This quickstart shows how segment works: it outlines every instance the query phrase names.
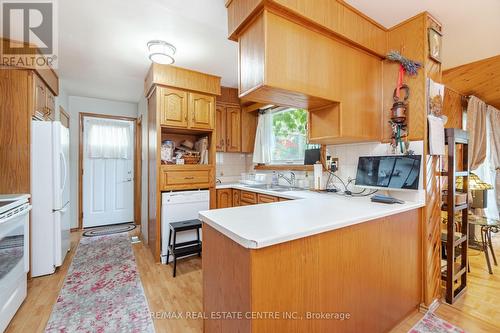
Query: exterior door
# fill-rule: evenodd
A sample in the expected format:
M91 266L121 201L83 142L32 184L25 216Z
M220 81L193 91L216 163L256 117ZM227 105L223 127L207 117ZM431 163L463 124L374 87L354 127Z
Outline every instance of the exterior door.
M108 157L91 154L92 144L96 141L92 129L92 121L99 118L84 117L83 166L82 189L83 199L83 228L130 222L134 222L134 138L134 123L130 121L115 120L105 119L105 125L99 134L105 137L108 145L114 147L128 140L128 144L124 148L127 153L120 157ZM128 129L128 139L121 138L117 135L106 133L106 127L113 133L120 133L118 129L113 129L113 123L122 128L126 125ZM98 142L103 140L98 138Z
M241 152L241 112L240 108L232 107L228 107L226 110L226 115L227 119L226 128L227 137L226 146L226 152Z
M224 152L225 150L226 130L226 110L224 106L217 105L216 108L216 117L215 115L216 122L215 126L216 130L216 151L220 152Z
M215 108L215 98L207 95L195 93L189 93L189 127L197 129L213 129L214 125L213 123Z
M188 125L188 97L188 93L184 91L176 89L168 88L161 88L157 91L159 91L160 97L161 119L161 125L186 128Z

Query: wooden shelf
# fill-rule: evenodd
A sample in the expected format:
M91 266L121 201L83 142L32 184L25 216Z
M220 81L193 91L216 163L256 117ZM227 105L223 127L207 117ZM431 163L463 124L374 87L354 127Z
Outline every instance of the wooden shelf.
M468 204L466 203L467 204L457 205L454 207L454 211L457 212L468 208ZM443 204L442 207L442 211L446 211L448 210L448 206L445 204Z
M459 230L457 230L456 212L462 212L462 216L467 215L468 203L457 205L451 207L444 203L440 209L447 212L447 236L454 235L453 242L444 241L443 245L446 249L446 261L447 259L446 272L442 276L446 281L446 293L445 298L447 303L453 304L460 295L466 290L467 282L467 249L468 223L467 218L459 224ZM449 176L453 175L453 179L460 176L467 177L469 174L468 170L456 171L457 160L457 145L463 145L461 160L463 167L468 168L468 133L460 129L451 129L449 128L445 130L446 143L448 146L447 170L440 173L443 176ZM455 181L448 181L446 190L447 200L455 202L457 191ZM464 182L463 192L467 193L468 189L467 184L469 182ZM450 272L448 267L451 267Z
M467 177L469 176L469 172L467 171L457 171L456 173L455 171L455 176L458 177ZM448 172L444 171L441 171L440 174L442 176L448 176Z

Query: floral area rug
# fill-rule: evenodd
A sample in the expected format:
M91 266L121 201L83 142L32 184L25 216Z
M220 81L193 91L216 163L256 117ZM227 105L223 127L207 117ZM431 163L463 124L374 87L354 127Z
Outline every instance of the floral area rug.
M154 332L154 328L147 302L137 268L134 256L127 233L95 237L82 237L76 253L46 328L46 332L70 333L75 332L97 332L101 333L116 332L147 332Z
M407 333L465 333L465 331L449 323L438 317L431 312L429 312Z

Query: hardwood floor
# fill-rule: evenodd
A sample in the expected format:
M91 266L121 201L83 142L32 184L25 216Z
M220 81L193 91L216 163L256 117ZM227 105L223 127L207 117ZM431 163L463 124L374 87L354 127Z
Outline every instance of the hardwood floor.
M151 311L160 314L157 316L153 316L156 332L202 332L203 322L202 318L194 319L185 318L185 312L194 312L192 318L202 311L202 286L201 259L196 257L178 261L176 278L172 278L172 265L167 266L156 263L149 249L142 243L132 245L136 259L141 279ZM43 332L58 296L81 236L81 232L73 232L71 236L71 249L63 265L57 270L55 274L43 277L35 278L28 282L28 296L8 327L5 333L34 333ZM182 313L183 318L169 319L164 316L171 312ZM137 229L129 234L134 235L138 233Z
M469 332L500 332L500 266L495 266L492 264L494 274L490 275L487 269L484 253L474 250L470 250L469 255L469 259L471 270L468 276L468 289L466 293L452 305L443 304L437 309L436 314L443 319L448 321L456 325ZM390 332L395 333L406 332L423 317L423 313L415 312L399 325ZM500 234L496 234L492 239L497 258L500 262Z
M151 311L157 313L154 317L156 332L203 332L203 320L197 317L202 310L202 282L201 259L196 257L180 261L177 278L172 278L172 267L155 263L152 254L143 243L132 245L135 254L140 275ZM438 316L470 332L500 332L500 266L494 266L494 275L488 274L483 253L473 252L470 257L471 267L471 272L469 276L469 288L466 294L452 306L442 304L436 311ZM81 233L76 232L72 234L72 243L71 250L63 265L55 274L31 280L28 285L28 296L7 329L7 333L43 332L56 300L80 238ZM416 312L391 331L395 333L406 332L424 315ZM496 252L500 257L500 234L493 238ZM175 318L175 314L181 314L183 318ZM186 318L186 312L191 313L191 318Z

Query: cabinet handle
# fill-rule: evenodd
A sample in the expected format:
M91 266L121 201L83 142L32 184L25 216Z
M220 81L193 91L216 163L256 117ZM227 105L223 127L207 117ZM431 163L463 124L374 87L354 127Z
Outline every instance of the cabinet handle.
M221 139L220 144L222 146L224 146L224 139Z
M230 144L230 139L227 139L227 145L229 148Z
M185 180L191 180L195 178L191 176L192 177L184 177Z

